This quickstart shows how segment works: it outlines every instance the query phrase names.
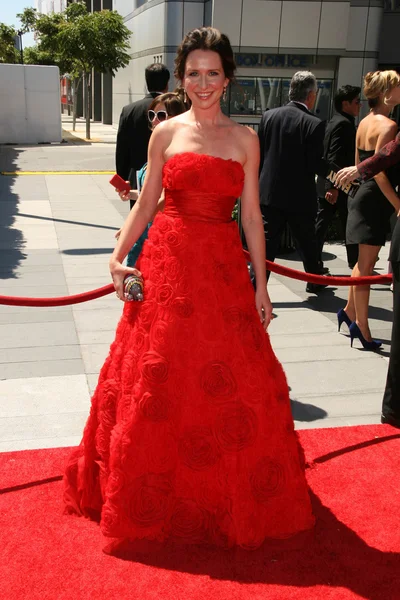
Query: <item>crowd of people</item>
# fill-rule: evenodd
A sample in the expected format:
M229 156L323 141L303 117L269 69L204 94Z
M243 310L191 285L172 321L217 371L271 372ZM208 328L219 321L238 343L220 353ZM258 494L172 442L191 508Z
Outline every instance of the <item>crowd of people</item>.
M295 435L286 376L270 345L267 329L273 313L267 287L265 257L274 261L283 227L289 225L308 273L323 274L322 248L328 225L337 209L346 228L347 256L354 275L371 274L380 246L385 243L391 213L400 209L395 178L387 169L388 154L381 149L396 136L395 126L388 117L391 107L400 102L400 77L391 71L366 75L364 91L372 110L355 131L355 119L359 113L361 89L348 85L339 90L335 99L336 114L326 127L312 112L318 90L314 74L302 70L292 77L288 105L264 112L258 133L229 119L221 110L221 99L234 78L235 64L229 38L211 26L190 31L179 46L175 62L175 76L182 86L174 92L168 93L169 69L156 63L146 69L147 96L122 110L117 140L117 173L131 184L131 193L120 192L122 200L130 200L132 207L109 263L117 296L125 302L116 336L101 372L81 444L71 456L65 473L65 510L100 521L104 535L122 540L168 540L254 549L270 539L286 538L311 529L314 521L304 473L304 465ZM346 307L338 315L339 323L348 322L352 339L358 337L366 349L375 350L379 344L371 338L367 321L368 289L352 287ZM400 425L400 396L397 340L392 349L384 408L386 422ZM352 201L325 179L332 164L339 171L338 182L360 175L366 179L383 170L371 183L362 184ZM144 302L128 302L124 296L124 280L127 275L140 275L144 282ZM231 212L239 196L241 200L241 220L253 270L253 288L242 252L242 242ZM399 292L400 243L392 245L395 302ZM372 161L358 173L351 169L355 157ZM326 286L307 284L308 293L318 293ZM400 338L398 320L393 331Z

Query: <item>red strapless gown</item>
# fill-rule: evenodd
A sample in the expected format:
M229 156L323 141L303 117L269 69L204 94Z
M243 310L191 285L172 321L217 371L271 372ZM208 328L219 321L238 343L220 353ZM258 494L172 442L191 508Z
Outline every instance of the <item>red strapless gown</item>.
M71 457L65 475L65 509L100 521L104 535L116 538L163 540L169 538L191 542L257 548L266 538L284 538L313 527L314 520L292 418L286 377L259 319L236 222L231 221L231 211L243 188L244 172L239 162L193 153L181 153L170 159L164 166L163 183L166 192L165 211L157 215L137 264L145 279L144 303L126 303L110 352L101 371L82 441Z

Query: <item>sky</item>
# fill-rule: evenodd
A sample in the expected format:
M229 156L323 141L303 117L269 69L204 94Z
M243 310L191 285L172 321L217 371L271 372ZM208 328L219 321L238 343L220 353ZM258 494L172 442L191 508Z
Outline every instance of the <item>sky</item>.
M15 17L17 13L22 13L25 8L30 7L35 7L35 0L0 0L0 21L8 25L18 28L19 24L19 20ZM24 47L31 46L35 44L33 34L29 33L23 35L23 43Z

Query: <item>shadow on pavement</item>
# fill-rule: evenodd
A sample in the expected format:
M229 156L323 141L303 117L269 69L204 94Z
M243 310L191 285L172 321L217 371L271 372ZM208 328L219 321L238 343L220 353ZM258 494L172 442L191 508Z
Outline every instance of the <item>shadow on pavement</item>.
M314 405L310 404L306 404L299 401L291 398L291 408L293 420L303 422L312 422L317 420L326 418L329 415L326 411Z
M114 250L114 246L113 248L77 248L65 250L62 251L63 254L70 255L80 255L85 256L83 255L102 254L107 254L111 255Z
M92 228L96 228L117 231L120 229L118 227L102 225L86 222L56 218L54 217L46 217L40 216L24 213L20 213L20 217L25 217L33 219L42 220L61 223L79 225Z
M323 293L323 294L308 297L308 302L312 308L320 312L336 314L347 303L341 298L332 294ZM369 305L369 318L391 323L393 316L392 311L376 305Z
M26 256L22 251L24 247L24 236L20 230L12 228L18 213L19 195L13 191L17 176L0 175L0 275L0 279L4 279L17 278L16 271L21 262ZM0 147L0 172L14 172L17 168L17 160L20 150L12 147L4 145Z

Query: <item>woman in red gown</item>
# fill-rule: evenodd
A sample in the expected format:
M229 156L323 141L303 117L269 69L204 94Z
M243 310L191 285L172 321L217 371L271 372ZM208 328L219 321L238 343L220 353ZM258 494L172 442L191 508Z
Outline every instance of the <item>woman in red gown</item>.
M123 300L123 279L130 270L121 263L154 214L162 188L165 192L165 209L155 219L137 265L144 279L144 302L126 302L108 358L102 368L82 442L70 458L65 476L65 510L98 520L105 536L127 539L166 540L257 548L267 539L285 538L313 527L314 520L290 409L289 393L284 371L274 354L266 331L273 311L266 286L264 233L259 205L258 184L259 151L257 134L224 116L219 102L234 74L235 65L229 39L213 27L192 30L181 43L176 60L176 75L182 82L193 107L187 112L159 125L151 137L146 180L139 199L127 219L109 265L117 294ZM242 222L257 280L256 294L251 285L236 223L231 220L231 211L239 195L242 203Z

